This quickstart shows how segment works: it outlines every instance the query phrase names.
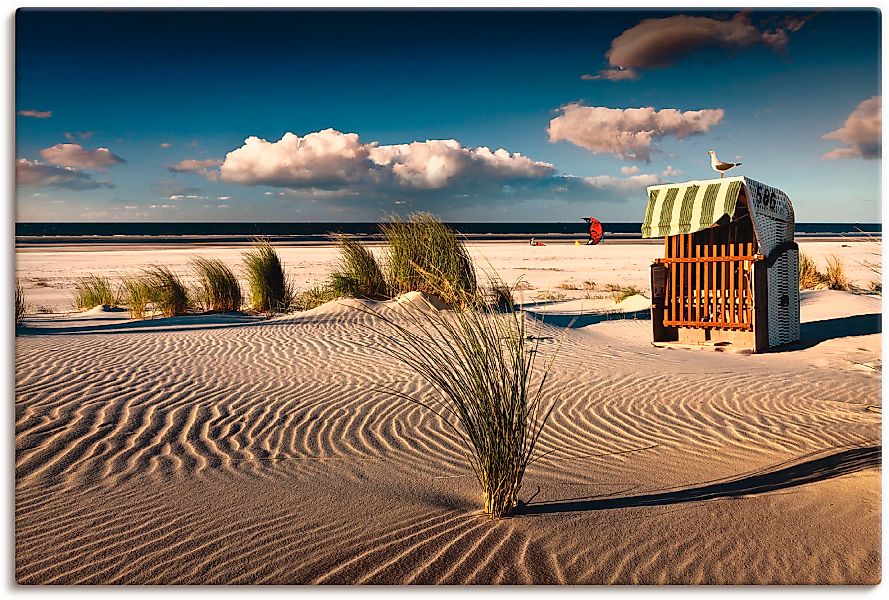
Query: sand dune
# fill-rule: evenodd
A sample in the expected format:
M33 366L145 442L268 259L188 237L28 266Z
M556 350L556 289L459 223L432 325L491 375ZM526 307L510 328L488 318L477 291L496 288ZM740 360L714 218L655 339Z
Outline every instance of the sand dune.
M385 388L425 395L429 388L378 350L382 340L368 327L373 317L345 303L331 303L309 312L263 320L219 316L153 320L133 328L122 314L86 315L69 320L32 318L16 341L16 579L21 583L875 583L880 577L880 387L878 322L841 338L817 333L843 320L880 312L880 299L826 291L805 294L802 310L811 342L793 352L748 356L653 348L648 342L649 321L611 321L568 330L530 320L545 354L560 346L551 389L563 391L539 445L543 457L527 471L518 516L493 523L480 515L477 486L452 432L425 409L393 397Z

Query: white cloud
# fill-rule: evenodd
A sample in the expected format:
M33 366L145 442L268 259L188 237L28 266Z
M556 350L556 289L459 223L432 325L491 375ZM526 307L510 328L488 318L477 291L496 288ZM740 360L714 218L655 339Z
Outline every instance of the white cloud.
M639 173L638 167L621 167L621 173L629 177L617 177L609 175L605 175L583 178L584 182L593 188L602 189L618 192L631 192L635 194L640 190L648 186L665 183L667 179L683 174L682 172L668 165L665 170L660 173L653 173L645 174Z
M160 143L159 147L163 149L167 149L171 147L171 144L167 142L164 142Z
M175 164L168 167L169 171L175 173L183 173L187 172L199 174L211 180L216 180L219 175L218 167L223 163L218 159L184 159Z
M126 161L106 148L100 148L93 150L87 149L78 144L72 143L58 144L42 150L40 154L46 160L51 163L64 166L88 169L103 169Z
M468 148L453 140L431 140L395 145L380 145L375 142L363 143L357 133L344 133L330 129L299 136L288 132L277 143L254 137L247 138L243 146L229 153L220 167L221 177L225 181L249 185L266 185L294 188L340 189L354 187L381 189L389 187L434 190L469 182L495 182L546 177L554 173L554 166L500 149L493 151L486 147Z
M172 194L167 197L168 200L205 200L209 198L206 196L195 194Z
M43 163L22 158L16 160L16 182L18 186L50 187L77 191L95 189L103 187L115 187L109 182L101 182L94 180L91 175L75 168Z
M17 111L16 115L32 118L36 118L41 119L48 118L52 117L52 111L42 111L34 109L29 109L25 110L21 110Z
M668 165L665 170L660 174L664 178L677 177L683 174L681 170L674 168L672 165Z
M555 142L564 140L599 154L614 154L626 160L636 160L650 162L650 156L655 140L668 136L681 139L691 135L706 132L721 122L724 115L723 109L709 109L686 111L671 108L658 110L652 107L630 108L625 109L602 107L589 107L575 102L561 108L561 114L551 120L548 131L550 141Z
M881 96L875 96L860 103L856 109L847 117L843 127L824 135L823 139L838 140L847 146L828 151L822 158L827 159L854 158L877 159L881 157Z
M425 142L415 142L408 144L372 147L370 157L376 164L391 168L397 184L408 187L430 189L444 188L460 178L494 180L535 179L552 175L555 169L551 164L532 160L518 153L510 153L502 148L492 152L488 147L466 148L455 140L429 140Z

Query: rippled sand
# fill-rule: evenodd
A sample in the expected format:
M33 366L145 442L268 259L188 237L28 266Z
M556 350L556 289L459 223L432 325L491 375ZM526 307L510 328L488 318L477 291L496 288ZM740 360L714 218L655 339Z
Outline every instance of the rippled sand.
M876 583L880 575L880 347L878 298L826 291L804 294L804 345L786 353L748 356L651 347L648 321L613 321L570 330L542 325L543 352L551 352L561 338L552 389L565 388L540 443L541 458L527 472L518 516L493 523L479 514L479 494L452 432L425 409L392 396L385 387L423 395L429 389L378 349L382 341L368 327L371 316L346 305L332 304L308 312L267 320L214 316L127 322L124 314L33 317L16 338L16 578L21 583Z

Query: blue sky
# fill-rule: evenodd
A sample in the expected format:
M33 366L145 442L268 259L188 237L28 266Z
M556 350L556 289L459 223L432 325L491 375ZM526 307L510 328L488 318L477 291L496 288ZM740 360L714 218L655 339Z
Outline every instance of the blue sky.
M744 162L736 171L785 190L793 199L799 221L880 221L880 19L877 11L773 12L513 11L239 12L19 10L16 17L16 96L17 220L26 221L372 221L388 213L425 209L455 221L570 221L590 213L605 221L641 221L647 184L713 177L706 152L714 148L723 160ZM244 144L251 135L269 142Z

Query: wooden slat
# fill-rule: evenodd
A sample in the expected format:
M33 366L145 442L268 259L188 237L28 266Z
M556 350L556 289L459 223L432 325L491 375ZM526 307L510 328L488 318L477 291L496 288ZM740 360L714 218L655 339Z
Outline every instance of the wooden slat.
M676 284L677 280L676 273L676 267L671 265L670 270L671 283L670 292L671 297L670 300L670 311L669 315L670 319L676 320L678 316L676 310L676 300L678 296ZM677 240L675 236L670 236L671 244L671 257L676 259L677 255L676 247L677 245Z
M691 263L714 262L727 262L749 260L756 260L758 256L752 255L730 255L726 256L719 256L706 259L702 257L664 258L661 262L670 263Z
M733 260L727 264L729 271L729 312L727 321L731 323L737 322L735 305L736 295L735 289L736 285L736 278L735 274L737 262ZM735 245L733 242L729 244L729 251L731 255L735 256Z
M718 302L718 282L717 271L718 263L714 262L712 266L712 273L713 277L712 279L713 301L711 316L711 320L715 322L719 321ZM713 250L714 257L719 257L718 247L715 243L715 230L710 230L713 232L711 236L711 247Z
M751 330L753 328L748 324L735 323L725 322L707 322L685 321L666 321L665 319L664 324L668 326L703 327L713 327L729 329Z
M709 277L710 267L706 264L702 264L703 278L703 290L702 288L704 304L703 313L704 321L709 315L709 308L711 289L710 291ZM709 244L705 244L703 248L703 258L706 259L709 257Z
M686 318L684 304L685 295L684 282L684 268L681 264L677 266L679 273L679 281L678 288L679 292L678 299L678 313L677 311L678 320L682 321L686 321ZM681 239L681 236L676 236L680 238L678 241L678 258L684 258L684 240Z
M701 292L700 263L697 262L692 264L694 272L694 285L695 291L694 295L695 303L695 320L701 322ZM693 249L693 258L700 259L700 245L694 242Z
M719 321L723 323L728 322L727 314L728 312L727 297L726 293L727 289L727 275L728 271L727 266L728 262L720 262L721 274L721 308ZM724 257L728 255L727 243L722 243L721 248L722 256Z
M753 302L752 279L753 281L752 271L753 261L747 262L746 279L747 301L747 323L752 325L753 321ZM753 243L748 241L746 254L752 254L753 250Z

